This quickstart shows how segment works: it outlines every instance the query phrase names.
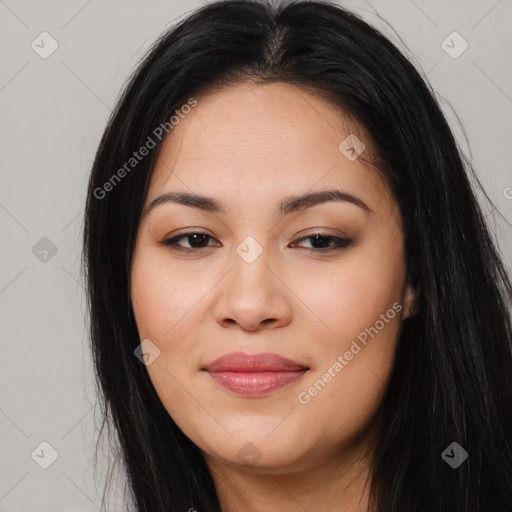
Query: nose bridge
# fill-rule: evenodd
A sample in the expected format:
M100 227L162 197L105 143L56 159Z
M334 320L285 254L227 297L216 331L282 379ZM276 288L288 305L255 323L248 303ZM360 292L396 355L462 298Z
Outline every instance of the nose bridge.
M285 292L279 287L283 286L275 277L270 269L270 250L258 242L254 237L248 236L237 246L230 260L231 271L224 281L221 296L216 306L216 317L219 322L234 321L248 330L254 330L265 321L272 319L280 325L285 321L289 321L290 308Z
M269 248L262 245L253 236L247 236L236 248L232 259L233 269L230 285L235 287L230 291L247 300L248 297L254 296L253 300L265 297L266 300L270 299L269 294L273 285L270 271L268 267L269 263Z

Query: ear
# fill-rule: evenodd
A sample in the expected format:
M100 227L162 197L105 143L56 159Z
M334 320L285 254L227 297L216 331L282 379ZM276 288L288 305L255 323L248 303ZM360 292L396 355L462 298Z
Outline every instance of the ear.
M404 299L404 313L402 319L403 321L407 318L416 314L418 310L418 295L417 291L411 286L413 285L407 284Z

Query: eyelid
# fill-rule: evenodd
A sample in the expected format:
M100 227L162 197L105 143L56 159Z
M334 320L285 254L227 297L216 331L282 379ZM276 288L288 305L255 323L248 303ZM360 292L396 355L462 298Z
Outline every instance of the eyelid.
M184 238L194 235L203 235L213 240L218 240L209 233L205 231L197 230L190 230L185 232L164 237L161 243L164 245L186 251L195 252L206 249L213 246L208 246L203 248L197 249L178 246L177 242Z
M316 237L324 238L335 242L334 246L329 246L326 248L302 248L308 252L318 254L331 252L351 246L353 244L353 240L349 238L344 234L340 236L334 235L326 231L322 231L322 228L317 228L314 232L307 233L307 231L301 236L297 236L291 244L292 247L296 246L301 241ZM201 235L205 236L211 240L217 240L214 236L203 230L190 230L170 237L166 237L161 243L171 249L191 254L193 253L198 254L213 247L211 244L204 247L195 248L191 247L183 247L177 244L181 239L190 237L193 235Z

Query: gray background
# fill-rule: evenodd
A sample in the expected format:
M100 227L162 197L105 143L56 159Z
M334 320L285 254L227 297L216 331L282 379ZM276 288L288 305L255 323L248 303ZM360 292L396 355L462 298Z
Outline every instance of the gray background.
M122 85L147 47L171 23L204 2L189 0L146 1L96 0L44 1L0 0L1 67L0 71L1 147L0 221L2 232L0 295L2 350L0 365L0 511L98 511L102 487L101 469L106 461L100 456L98 482L93 479L93 449L96 435L93 384L84 315L85 305L80 273L80 238L87 177L98 141ZM471 156L481 182L503 216L512 223L511 125L512 115L512 0L433 1L419 0L343 1L396 41L398 36L376 16L377 12L393 26L430 80L464 150ZM512 266L512 229L485 208L509 270ZM469 48L456 59L448 55L440 44L455 30L468 42ZM60 46L45 60L30 46L33 40L48 51L51 43L38 37L44 30L50 33ZM59 456L46 470L38 464L51 461L51 451L41 443L48 442ZM468 148L452 109L459 117L469 140ZM460 49L461 40L448 41L453 51Z

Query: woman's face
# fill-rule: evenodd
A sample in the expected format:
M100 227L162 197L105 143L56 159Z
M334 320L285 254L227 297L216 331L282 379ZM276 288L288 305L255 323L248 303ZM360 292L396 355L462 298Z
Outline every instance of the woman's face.
M276 83L269 85L236 85L196 99L198 104L173 127L162 146L150 184L134 253L131 291L136 322L144 350L150 353L146 368L163 405L182 431L203 451L207 459L280 471L312 468L360 448L389 378L401 321L409 312L413 294L406 285L403 235L398 206L369 163L370 142L363 132L349 127L341 112L333 105L291 85ZM171 199L170 193L209 197L182 204ZM224 365L210 366L219 357L235 353L262 358L232 358ZM348 195L314 196L297 201L293 199L330 190ZM280 365L269 353L292 361L296 366ZM365 151L355 138L346 138L354 133L366 147ZM186 237L187 232L204 234Z

